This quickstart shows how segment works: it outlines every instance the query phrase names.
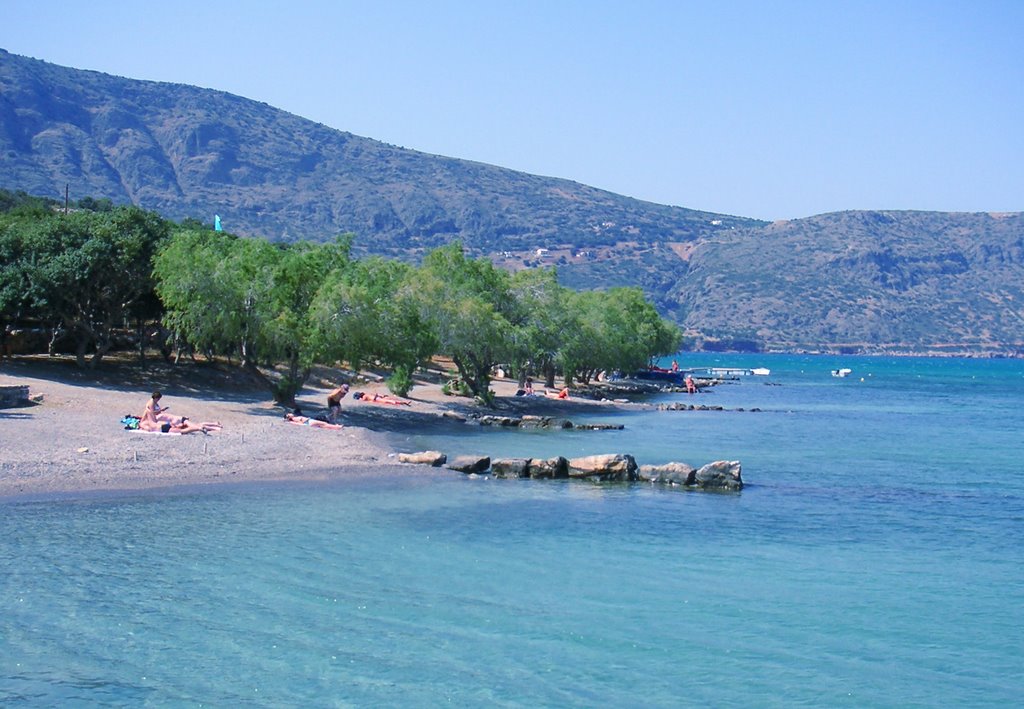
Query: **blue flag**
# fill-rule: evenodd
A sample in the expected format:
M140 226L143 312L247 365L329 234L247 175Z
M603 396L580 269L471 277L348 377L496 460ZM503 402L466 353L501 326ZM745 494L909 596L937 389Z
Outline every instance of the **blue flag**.
M219 215L215 215L214 224L214 230L220 232L218 231L222 231L221 222Z

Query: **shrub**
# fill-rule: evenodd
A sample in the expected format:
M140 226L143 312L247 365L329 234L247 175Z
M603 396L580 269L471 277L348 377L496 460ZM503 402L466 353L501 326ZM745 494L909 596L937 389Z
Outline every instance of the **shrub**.
M399 365L394 370L392 375L387 382L388 389L394 394L401 397L405 397L413 386L413 382L409 368L403 365Z

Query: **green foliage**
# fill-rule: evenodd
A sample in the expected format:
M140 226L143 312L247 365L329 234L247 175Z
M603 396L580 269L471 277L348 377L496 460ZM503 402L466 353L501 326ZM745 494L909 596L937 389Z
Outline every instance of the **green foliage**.
M194 347L216 353L238 354L246 368L255 369L258 364L284 364L284 373L271 385L276 401L290 403L307 378L316 350L316 329L312 320L313 304L325 280L348 267L349 241L342 240L320 246L303 243L281 248L260 240L239 239L223 232L203 231L184 231L177 234L155 260L156 287L166 309L165 324Z
M433 250L426 256L414 282L406 284L411 301L417 308L420 319L435 336L439 352L451 356L463 380L473 394L484 396L490 384L490 370L497 364L511 357L515 346L513 327L517 305L509 289L510 276L487 260L466 258L460 244L453 244Z
M217 354L239 354L246 366L253 367L257 364L257 342L265 312L268 308L270 274L277 251L267 242L240 240L226 233L184 231L176 234L156 258L154 266L157 292L165 308L164 324L186 342L201 351Z
M327 361L348 361L356 368L376 362L391 367L404 367L410 372L435 353L435 341L431 332L423 324L406 286L415 280L415 269L407 264L375 257L352 263L349 268L330 273L312 305L311 322L317 355Z
M459 374L444 389L491 403L490 370L500 364L521 372L552 371L556 363L586 379L594 370L640 366L651 356L675 351L679 332L660 318L638 289L617 288L604 292L575 293L559 285L555 270L530 270L511 275L485 259L468 258L458 243L428 253L421 267L379 258L351 261L349 237L318 245L302 242L283 246L200 228L180 227L134 207L112 207L107 200L80 199L78 210L66 215L45 201L22 194L0 193L6 212L0 213L0 320L35 319L66 330L76 338L80 365L91 347L94 365L111 346L111 333L129 319L154 317L163 309L163 322L179 341L209 355L238 356L244 368L270 368L269 383L277 401L291 403L315 363L347 362L357 369L370 364L391 367L390 389L405 396L413 385L411 372L436 353L451 356Z
M74 337L79 366L96 365L111 347L113 331L138 309L143 301L152 291L152 257L169 233L169 224L153 213L133 207L120 207L104 213L74 212L67 215L53 212L13 212L0 222L0 251L5 256L0 276L0 311L6 317L32 317L65 329Z
M557 353L571 327L575 325L573 315L569 309L570 291L558 284L557 275L555 269L528 269L512 274L510 292L518 306L513 353L508 361L515 371L544 371L553 366Z
M597 372L603 370L634 370L645 366L651 357L676 352L681 341L681 334L676 326L662 319L651 304L645 300L641 291L636 288L614 288L607 291L587 291L570 295L570 305L575 321L568 332L558 355L568 379L579 374L585 383Z
M390 391L398 396L405 397L411 389L413 385L412 377L409 369L404 365L400 365L394 368L392 376L388 379L387 384Z
M85 197L77 201L76 205L78 209L96 212L110 212L115 208L111 200L108 198L95 199L91 197Z
M12 192L4 189L0 189L0 213L7 213L22 217L31 216L39 217L53 213L58 204L57 200L30 195L23 191Z

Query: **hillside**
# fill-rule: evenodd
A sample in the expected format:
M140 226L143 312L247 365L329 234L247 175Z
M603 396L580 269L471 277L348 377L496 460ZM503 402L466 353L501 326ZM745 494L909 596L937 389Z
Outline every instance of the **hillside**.
M742 337L769 349L798 350L922 352L1024 352L1024 214L974 214L907 212L843 212L772 224L760 229L732 232L704 241L694 248L685 273L666 298L677 305L680 318L696 335Z
M323 126L259 102L208 89L129 79L58 66L0 51L0 187L62 199L67 184L73 200L86 196L139 205L173 219L194 218L209 224L217 213L228 232L280 241L325 240L353 231L356 251L416 260L428 249L458 239L475 255L487 255L508 269L555 265L563 283L579 289L639 284L664 314L682 323L697 346L852 351L1024 353L1024 219L1020 213L1003 215L908 212L842 212L774 224L631 199L567 180L531 175L485 164L416 152Z
M540 247L612 244L624 238L646 242L689 240L756 221L648 203L560 179L535 176L484 164L421 153L335 130L260 103L221 92L182 85L132 80L54 65L0 51L0 152L4 157L0 187L61 198L67 183L74 197L89 196L138 205L178 220L189 216L209 223L218 213L226 230L273 240L328 239L340 233L355 232L357 248L406 256L457 239L478 252L511 251L524 255Z

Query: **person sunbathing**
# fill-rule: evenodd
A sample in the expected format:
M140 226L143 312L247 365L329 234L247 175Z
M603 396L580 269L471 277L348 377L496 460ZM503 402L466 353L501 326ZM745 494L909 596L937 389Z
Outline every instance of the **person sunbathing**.
M371 394L364 392L357 392L353 395L355 399L360 400L366 403L370 403L411 406L412 402L389 395L375 393Z
M343 428L342 425L316 419L305 416L299 413L288 412L284 414L284 418L287 422L298 425L303 425L315 428L322 428L335 430Z
M566 387L557 392L544 391L544 395L550 398L563 399L569 399L569 391L568 387Z
M218 422L203 422L197 423L189 421L187 417L182 417L180 421L176 422L164 421L155 422L139 420L138 430L153 432L176 434L186 434L200 432L207 433L213 431L218 431L222 430L222 425Z
M170 424L168 429L162 432L169 433L188 434L197 432L208 433L212 431L218 431L222 430L222 425L218 422L204 422L196 423L189 420L183 416L181 422L174 424Z

